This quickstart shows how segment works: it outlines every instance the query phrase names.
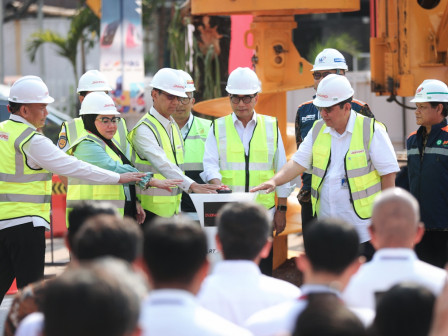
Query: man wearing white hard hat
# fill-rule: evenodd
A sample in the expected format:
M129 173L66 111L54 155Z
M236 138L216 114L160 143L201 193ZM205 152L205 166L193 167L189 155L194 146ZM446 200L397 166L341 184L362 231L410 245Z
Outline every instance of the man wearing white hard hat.
M15 277L19 288L42 278L44 273L45 241L44 231L50 229L50 209L52 173L108 184L127 183L140 180L146 174L136 173L119 174L90 165L66 154L53 144L50 140L36 130L43 127L48 113L45 107L53 101L44 82L38 76L25 76L16 81L11 88L8 109L11 114L10 119L0 123L0 151L2 155L0 162L0 193L2 200L0 207L0 303Z
M226 185L235 192L247 192L252 188L274 175L286 162L286 157L282 139L278 127L277 118L256 113L254 108L258 100L258 94L261 90L261 83L253 70L239 67L230 73L227 83L226 90L229 94L229 101L233 112L227 116L215 120L207 138L204 156L204 171L201 175L204 181L219 185ZM286 223L287 198L290 193L289 182L287 184L276 189L278 200L276 209L275 194L258 194L255 201L268 209L274 220L274 228L277 235L285 229ZM263 259L260 265L263 272L268 275L272 274L271 253L269 259Z
M102 92L109 93L112 89L109 85L105 76L99 70L89 70L80 77L78 84L77 90L79 101L81 104L86 96L92 92ZM82 119L80 117L63 123L59 134L58 147L66 152L77 139L85 135L85 131ZM119 148L124 152L128 151L127 144L128 144L126 140L127 134L126 122L123 118L117 126L117 131L115 134L114 138L118 144Z
M280 172L268 181L251 191L264 190L270 192L278 185L291 180L307 170L312 174L311 191L313 214L319 218L334 217L343 219L355 226L360 237L360 241L367 250L363 254L369 259L373 254L374 250L369 242L370 238L368 231L374 198L381 190L395 185L395 175L399 169L394 149L383 125L376 123L374 119L364 117L351 109L351 102L354 92L347 78L336 74L330 74L321 81L317 89L316 97L313 102L320 112L322 119L316 122L296 153Z
M448 223L446 209L448 205L447 197L448 183L448 130L446 117L448 112L448 86L439 80L429 79L420 84L416 91L415 97L410 101L415 103L417 108L415 112L416 122L420 126L418 130L410 135L407 141L407 156L410 192L416 197L420 204L421 219L425 226L425 233L421 242L416 247L416 251L420 259L440 267L444 267L447 261Z
M335 74L344 75L348 68L344 57L337 49L327 48L317 55L313 68L314 88L316 90L321 80L329 74ZM312 100L302 103L298 108L296 116L295 125L296 142L298 148L312 127L315 121L321 118L320 114ZM302 186L298 195L298 199L301 205L302 232L305 232L307 225L312 221L313 217L311 199L311 174L302 173ZM356 99L352 99L351 104L354 111L368 117L374 117L369 107L366 103Z
M177 187L172 188L170 192L161 189L151 188L144 190L137 188L138 197L146 213L146 224L156 216L169 217L179 213L182 191L200 193L216 193L217 186L199 184L184 174L184 142L178 126L172 117L179 105L191 103L186 93L186 83L177 70L169 68L162 68L154 76L151 84L153 88L151 94L153 101L153 107L142 117L129 134L128 137L134 149L131 161L137 169L154 173L154 177L160 179L180 179L184 181Z
M176 122L181 132L184 142L185 151L184 162L184 167L185 175L192 179L196 182L200 184L204 183L199 174L203 171L203 158L206 138L211 125L211 121L192 114L192 108L195 102L194 94L195 88L194 82L190 74L182 70L178 70L180 74L186 81L186 93L189 99L188 104L179 104L175 112L172 116ZM198 215L189 194L183 191L181 205L181 211L190 217L194 220L198 221Z

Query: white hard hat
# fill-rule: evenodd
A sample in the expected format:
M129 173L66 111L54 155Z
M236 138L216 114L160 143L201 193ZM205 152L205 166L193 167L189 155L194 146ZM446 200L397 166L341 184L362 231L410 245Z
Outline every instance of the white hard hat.
M86 96L82 102L81 106L80 115L94 114L113 115L118 115L120 114L117 110L114 102L110 96L104 92L92 92Z
M314 65L311 71L326 70L340 69L344 70L348 70L348 65L347 67L346 61L344 57L338 50L330 48L325 49L317 55Z
M314 100L313 99L313 104L318 107L329 107L337 104L345 100L346 100L354 95L354 91L350 84L348 80L345 76L334 74L330 74L321 80L317 88L316 96Z
M183 77L186 82L186 92L192 92L196 90L195 87L193 79L190 74L185 71L181 70L178 70L180 75Z
M110 91L113 89L108 85L106 77L99 71L97 70L89 70L80 77L78 84L77 93L88 91L90 92L101 91Z
M151 85L152 87L166 92L173 95L181 97L188 97L185 92L186 92L186 83L184 79L177 70L169 68L162 68L155 74L152 80Z
M244 95L250 94L254 94L261 91L261 83L257 76L255 72L249 68L245 67L239 67L232 71L228 78L226 90L229 94Z
M41 78L37 76L24 76L16 81L11 87L8 100L15 103L38 103L49 104L54 102L54 99L49 95L48 88Z
M410 102L448 102L448 86L443 82L439 80L432 79L428 79L423 81L417 89L415 96Z

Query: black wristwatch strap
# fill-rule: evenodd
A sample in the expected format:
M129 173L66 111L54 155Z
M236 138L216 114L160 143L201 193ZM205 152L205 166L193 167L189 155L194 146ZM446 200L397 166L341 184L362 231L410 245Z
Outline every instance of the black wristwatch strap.
M277 208L278 211L285 212L287 211L287 206L285 205L278 205Z

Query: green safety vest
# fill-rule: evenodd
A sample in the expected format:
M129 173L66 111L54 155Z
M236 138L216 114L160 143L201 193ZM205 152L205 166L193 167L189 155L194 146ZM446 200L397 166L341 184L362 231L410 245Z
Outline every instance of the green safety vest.
M82 118L78 117L70 121L65 121L62 126L61 131L65 125L66 135L66 140L70 149L77 139L85 136L89 133L85 130ZM113 139L114 144L119 148L122 153L127 153L129 150L129 144L127 140L127 130L126 123L123 117L120 122L117 126L117 131L114 136ZM66 145L61 141L64 136L62 132L59 135L59 144L62 148Z
M247 192L252 188L270 179L275 174L274 163L274 157L277 150L278 138L278 132L277 119L274 117L257 114L257 122L251 139L249 145L249 153L246 157L243 144L235 128L232 116L231 114L225 117L217 119L214 124L214 132L217 143L219 158L220 172L222 176L222 183L229 186L235 192ZM275 193L258 194L255 201L269 209L275 205Z
M374 131L375 120L356 113L356 118L349 149L345 156L345 171L348 182L350 197L356 214L362 219L366 219L371 218L373 202L378 193L381 191L381 177L371 161L369 150ZM312 130L312 139L313 141L312 154L313 159L312 166L311 198L312 202L313 213L318 215L320 207L319 193L330 162L331 142L331 135L328 133L324 133L326 126L323 120L316 121Z
M36 216L42 218L50 224L50 206L52 187L52 173L44 169L33 169L28 166L26 162L26 156L23 150L24 144L30 140L34 135L39 133L24 123L9 120L0 123L0 151L1 155L0 166L0 201L2 205L0 213L0 220L14 219L29 216Z
M187 135L184 140L185 148L184 169L186 173L190 171L196 171L203 172L203 159L205 147L205 142L211 125L211 121L209 120L193 116L192 124Z
M67 209L66 213L67 217L67 227L68 225L68 216L74 205L80 201L86 200L105 201L109 202L116 206L119 212L124 216L125 194L123 185L119 184L106 185L72 177L68 177L67 200ZM76 146L83 141L93 141L100 145L113 160L123 163L121 159L110 147L106 145L104 141L92 133L87 133L86 135L76 140L71 146L67 152L67 154L72 155L76 149Z
M136 133L136 129L144 125L148 127L154 134L160 146L164 151L169 161L183 170L184 158L184 143L179 129L176 123L172 123L172 134L174 146L171 143L170 138L166 130L158 120L148 112L135 126L128 136L130 143L132 144ZM136 185L137 196L143 208L162 217L169 217L178 213L182 194L182 190L178 187L171 188L170 192L162 189L153 187L143 190ZM146 158L142 158L134 149L131 154L131 161L138 170L144 172L152 172L157 179L166 179Z

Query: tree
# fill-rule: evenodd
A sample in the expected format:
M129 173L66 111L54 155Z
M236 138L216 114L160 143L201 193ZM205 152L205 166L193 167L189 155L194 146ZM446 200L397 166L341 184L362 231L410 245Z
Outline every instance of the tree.
M313 63L316 57L323 49L329 48L333 48L343 53L347 53L353 57L356 57L359 53L359 45L358 41L354 40L348 33L342 33L344 34L330 36L323 42L319 41L315 41L311 46L307 56L308 60Z
M76 82L78 77L77 64L78 45L80 44L82 61L81 64L81 72L85 73L85 50L92 48L99 35L100 26L100 22L97 16L87 7L83 7L79 11L72 19L69 30L66 36L63 36L57 32L49 30L42 31L38 31L31 35L30 39L27 46L27 51L31 61L34 62L36 57L37 51L44 43L50 43L56 47L56 52L61 56L66 58L71 63L74 76Z

